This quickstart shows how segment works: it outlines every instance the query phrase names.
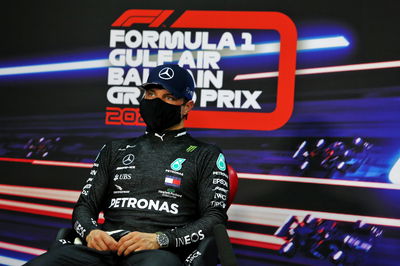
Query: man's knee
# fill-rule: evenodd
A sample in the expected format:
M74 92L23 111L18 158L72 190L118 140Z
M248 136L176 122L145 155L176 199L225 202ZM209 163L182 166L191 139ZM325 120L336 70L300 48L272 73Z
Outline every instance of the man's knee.
M129 266L132 265L144 266L149 265L153 265L158 266L156 265L169 266L181 266L182 262L177 255L169 251L163 250L147 250L143 251L140 251L136 253L133 253L128 257L124 260L123 265Z
M89 265L100 264L104 261L107 261L111 258L108 258L110 255L103 252L104 254L101 253L83 246L73 245L64 245L56 248L53 248L47 252L35 258L27 263L26 265L30 266L34 266L38 265L42 266L49 265L83 265L87 266Z

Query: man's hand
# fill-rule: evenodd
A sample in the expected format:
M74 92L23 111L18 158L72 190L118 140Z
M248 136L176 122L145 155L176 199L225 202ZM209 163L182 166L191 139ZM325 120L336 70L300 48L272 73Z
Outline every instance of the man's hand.
M135 231L126 235L119 240L117 245L118 255L122 255L126 256L132 252L136 251L145 250L159 249L160 247L156 239L156 234L154 233L144 233Z
M105 232L101 230L97 229L93 230L92 230L86 238L87 246L91 248L93 248L100 251L109 251L107 250L116 251L117 249L117 242L110 236Z

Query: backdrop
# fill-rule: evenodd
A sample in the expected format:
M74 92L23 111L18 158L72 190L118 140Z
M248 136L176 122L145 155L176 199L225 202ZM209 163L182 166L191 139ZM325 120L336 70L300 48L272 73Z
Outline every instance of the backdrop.
M197 3L185 1L107 2L96 1L58 2L44 0L39 2L15 1L8 3L1 16L0 83L2 93L0 99L0 264L18 265L44 252L53 240L59 227L69 227L73 206L90 171L90 167L102 145L112 139L136 137L144 133L144 125L138 113L138 100L142 96L136 86L146 81L149 69L163 62L177 63L192 71L197 87L195 108L189 116L187 127L194 137L221 147L228 162L239 173L239 190L229 213L228 230L240 265L276 265L284 263L318 265L337 263L369 265L393 265L400 260L400 195L400 89L400 30L398 26L399 3L395 1L366 2L274 1L203 1Z

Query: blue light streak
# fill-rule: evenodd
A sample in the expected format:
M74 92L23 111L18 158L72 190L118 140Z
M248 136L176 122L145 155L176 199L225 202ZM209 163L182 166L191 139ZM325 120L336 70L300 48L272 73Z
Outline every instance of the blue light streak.
M0 77L19 75L46 73L69 71L83 70L107 68L111 66L108 58L102 58L100 59L75 61L69 62L64 62L45 64L37 64L21 66L4 67L0 67ZM349 41L343 36L329 36L330 37L307 38L309 39L298 40L298 51L316 51L324 49L344 48L350 45ZM275 54L279 53L280 46L279 42L269 42L265 43L255 44L256 49L253 51L242 51L238 48L236 51L224 50L220 52L223 58L241 56L247 56L265 54ZM152 55L149 57L154 57L157 55Z

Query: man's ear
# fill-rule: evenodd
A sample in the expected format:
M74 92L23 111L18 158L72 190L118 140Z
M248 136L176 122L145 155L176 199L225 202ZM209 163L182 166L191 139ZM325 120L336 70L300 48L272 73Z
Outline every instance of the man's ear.
M192 111L193 106L194 108L194 104L193 100L189 100L188 102L183 105L182 113L184 116L188 114L191 109Z

